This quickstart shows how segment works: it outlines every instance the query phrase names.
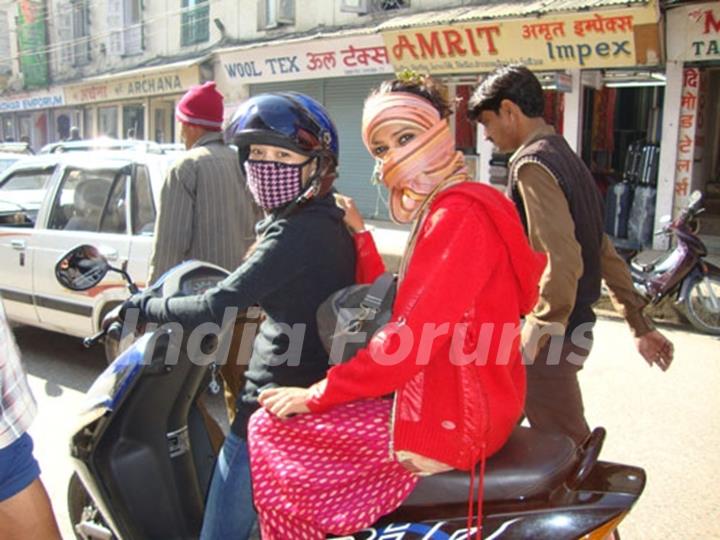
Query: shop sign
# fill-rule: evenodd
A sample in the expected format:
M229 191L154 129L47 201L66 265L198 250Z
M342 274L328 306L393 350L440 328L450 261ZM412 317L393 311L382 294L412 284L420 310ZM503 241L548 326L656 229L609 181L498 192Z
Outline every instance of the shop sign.
M36 92L24 94L14 95L12 99L0 100L0 113L23 111L56 107L64 106L65 102L63 92Z
M693 4L669 10L667 15L668 33L667 47L668 53L668 60L679 61L720 60L720 5L717 1L703 4Z
M177 94L185 92L189 87L199 82L199 72L197 66L179 71L152 73L134 77L119 78L105 82L89 83L71 86L66 88L66 99L68 104L82 104L100 101L120 100L132 98L166 94Z
M246 49L220 54L219 62L220 66L215 71L216 80L220 89L227 89L240 84L252 84L270 82L321 78L393 73L393 68L390 62L381 36L374 34L337 39L321 40L317 39L279 46Z
M704 146L704 123L705 89L707 82L705 74L696 68L684 68L683 73L683 81L679 120L679 127L678 148L675 174L673 214L675 216L687 205L689 197L693 190L699 187L699 179L700 168L693 166L702 159L702 153Z
M47 19L47 10L44 1L32 0L19 0L18 5L17 30L17 37L19 53L20 68L24 76L24 83L26 88L31 88L48 85L48 66L47 43L46 37L47 33L46 23Z
M657 65L660 61L660 48L656 7L652 3L644 7L566 15L550 14L540 19L534 18L488 21L383 32L390 59L397 72L406 68L421 72L440 73L472 73L488 71L504 63L522 63L533 69L542 70L581 69L649 65Z

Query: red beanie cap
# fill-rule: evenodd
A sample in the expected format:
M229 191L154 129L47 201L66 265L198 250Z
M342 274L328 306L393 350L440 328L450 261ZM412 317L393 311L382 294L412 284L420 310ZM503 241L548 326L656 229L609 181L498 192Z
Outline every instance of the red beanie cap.
M224 108L222 94L217 91L215 82L211 81L203 84L194 86L182 97L177 106L176 111L176 117L180 122L201 127L211 131L219 131L222 129Z

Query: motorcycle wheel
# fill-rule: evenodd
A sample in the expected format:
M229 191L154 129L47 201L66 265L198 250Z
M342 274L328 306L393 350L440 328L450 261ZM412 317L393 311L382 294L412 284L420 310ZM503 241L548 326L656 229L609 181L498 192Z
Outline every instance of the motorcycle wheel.
M92 539L103 540L117 540L110 528L102 517L98 509L76 473L74 472L69 481L67 499L68 515L77 540L88 540Z
M712 275L708 275L700 279L695 280L692 284L684 302L684 308L685 314L690 323L699 331L712 335L720 335L720 276Z

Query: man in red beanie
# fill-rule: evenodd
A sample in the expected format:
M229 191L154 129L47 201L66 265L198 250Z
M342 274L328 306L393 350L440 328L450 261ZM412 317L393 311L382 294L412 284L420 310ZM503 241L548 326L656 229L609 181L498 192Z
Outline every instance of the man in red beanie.
M235 270L241 263L245 254L254 240L254 226L261 216L261 212L255 205L240 168L237 153L225 145L221 131L224 111L223 96L216 88L215 82L207 82L203 85L193 86L180 100L176 109L176 117L181 125L181 138L188 151L168 171L161 192L148 283L152 283L170 268L185 260L196 259L216 264L230 271ZM234 415L236 394L242 379L242 361L236 361L240 340L234 340L230 350L228 361L221 369L225 383L227 409L230 415ZM240 327L236 327L235 334L242 335Z

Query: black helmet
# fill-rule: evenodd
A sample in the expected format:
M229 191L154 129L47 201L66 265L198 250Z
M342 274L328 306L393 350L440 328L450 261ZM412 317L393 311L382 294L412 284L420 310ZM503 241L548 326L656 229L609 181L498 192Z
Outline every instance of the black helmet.
M319 196L328 192L336 176L335 172L338 162L339 142L336 128L325 108L318 102L306 95L294 92L263 93L250 98L240 105L229 125L225 130L226 143L237 145L241 166L248 159L250 144L262 144L282 147L318 160L318 175L311 181L317 183Z

